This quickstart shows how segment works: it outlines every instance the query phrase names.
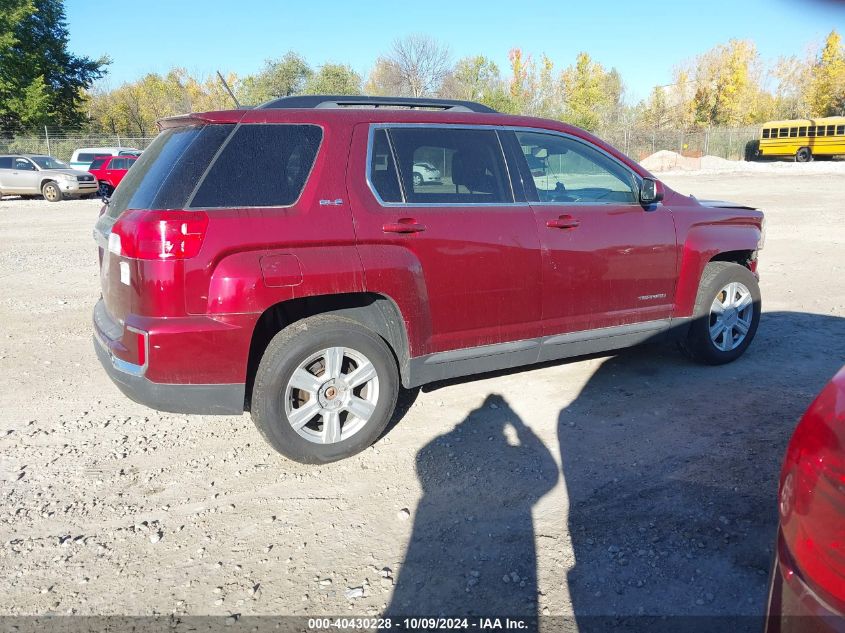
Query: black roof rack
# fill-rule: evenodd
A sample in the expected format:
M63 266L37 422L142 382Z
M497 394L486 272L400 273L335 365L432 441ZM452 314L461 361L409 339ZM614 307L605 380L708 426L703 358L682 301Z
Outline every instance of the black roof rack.
M494 109L479 103L468 101L445 99L423 98L389 97L326 95L298 95L279 98L260 105L257 109L277 109L300 108L306 109L372 107L420 109L431 109L486 113L496 113Z

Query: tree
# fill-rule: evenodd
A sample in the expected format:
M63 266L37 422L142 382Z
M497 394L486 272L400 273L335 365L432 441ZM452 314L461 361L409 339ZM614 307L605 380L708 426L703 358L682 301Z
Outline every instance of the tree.
M84 122L84 91L103 75L109 60L105 57L97 60L75 56L68 51L68 34L62 0L0 0L0 95L0 128L8 130L20 130L46 124L61 126L78 126Z
M378 59L367 83L368 92L372 94L391 94L400 96L423 97L436 95L450 69L448 48L440 44L431 37L420 35L412 35L395 40L390 53Z
M460 59L445 78L440 90L440 96L447 98L480 102L496 110L506 112L512 111L512 102L507 93L505 83L500 74L498 66L492 61L481 55Z
M297 53L290 51L278 60L266 60L264 67L257 75L246 77L241 88L240 100L247 105L256 105L273 99L302 93L313 71L305 60Z
M768 108L764 107L763 90L760 82L763 75L758 53L753 42L745 40L731 40L725 44L719 45L694 59L685 70L691 76L694 87L693 106L695 122L698 126L721 125L745 125L759 121L764 118Z
M845 114L845 48L837 31L833 29L827 37L824 45L810 71L809 88L806 101L810 111L810 116L830 116L840 114Z
M304 94L345 95L359 95L362 91L362 77L348 65L327 63L307 79L304 89Z
M604 116L621 98L621 82L617 86L618 74L612 76L600 63L593 61L588 53L582 52L577 55L575 64L566 68L561 75L565 104L564 116L568 122L589 130L595 130L605 121Z

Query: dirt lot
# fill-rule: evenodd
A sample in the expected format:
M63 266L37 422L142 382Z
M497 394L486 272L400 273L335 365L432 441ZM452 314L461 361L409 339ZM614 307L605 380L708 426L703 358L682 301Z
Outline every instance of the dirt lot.
M757 205L768 213L768 237L760 268L765 313L756 340L742 360L719 369L692 365L667 346L648 346L613 356L555 364L402 394L408 412L377 445L354 458L330 466L310 467L286 461L264 446L249 418L161 415L127 400L108 381L93 353L88 315L99 293L92 229L99 203L0 200L0 494L0 614L361 614L365 613L559 615L759 614L763 608L776 517L775 480L795 420L845 359L845 218L842 206L845 174L766 174L670 174L664 179L682 192Z

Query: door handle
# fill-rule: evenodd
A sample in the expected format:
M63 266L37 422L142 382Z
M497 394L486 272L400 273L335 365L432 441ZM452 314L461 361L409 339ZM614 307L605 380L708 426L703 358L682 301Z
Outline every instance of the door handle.
M546 222L546 226L549 228L568 229L572 229L576 228L580 225L580 221L570 215L562 215L557 218L551 219Z
M383 225L383 232L388 233L395 233L404 234L421 232L426 230L426 226L424 224L420 224L413 218L400 218L396 223L387 223Z

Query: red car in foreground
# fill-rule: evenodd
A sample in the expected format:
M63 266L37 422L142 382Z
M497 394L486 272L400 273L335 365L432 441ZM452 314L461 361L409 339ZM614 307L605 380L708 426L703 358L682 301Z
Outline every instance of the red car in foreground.
M821 392L802 417L789 444L780 480L779 497L780 521L769 595L766 633L809 632L845 632L845 367L843 367Z
M99 194L106 197L111 196L114 190L123 179L129 169L137 159L137 156L125 155L119 156L99 156L94 159L88 171L94 175L97 179L99 184Z
M102 296L94 311L95 348L108 375L131 398L160 410L240 415L247 408L264 438L279 452L303 462L327 462L358 453L377 439L393 415L400 384L409 388L440 380L620 348L667 336L675 336L693 359L713 365L736 361L752 342L761 314L756 255L763 244L763 213L743 205L702 201L670 190L639 165L593 135L557 121L500 114L481 104L446 100L305 96L281 98L253 109L190 114L161 121L162 132L136 162L99 217L94 234L100 248ZM437 181L420 182L413 167L424 162L440 172Z

